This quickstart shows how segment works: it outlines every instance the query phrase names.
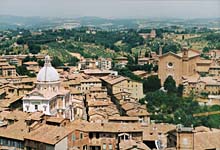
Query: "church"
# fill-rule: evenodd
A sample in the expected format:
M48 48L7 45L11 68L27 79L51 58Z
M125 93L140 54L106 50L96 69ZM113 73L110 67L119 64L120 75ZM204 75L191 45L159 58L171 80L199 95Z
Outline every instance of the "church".
M159 62L158 67L159 65L158 74L158 75L161 80L161 83L162 85L168 76L172 76L173 78L176 82L177 86L180 84L182 84L182 77L185 76L191 76L197 74L197 63L202 60L201 59L200 55L201 53L200 51L186 48L182 48L184 49L179 53L176 54L171 52L166 53L159 57Z
M37 80L35 89L30 92L23 97L23 111L28 112L33 112L40 111L47 115L49 115L66 118L73 120L73 111L70 93L70 91L63 88L60 83L61 83L60 78L58 73L54 67L52 67L51 62L50 56L47 55L45 58L45 62L44 66L39 72L37 76Z

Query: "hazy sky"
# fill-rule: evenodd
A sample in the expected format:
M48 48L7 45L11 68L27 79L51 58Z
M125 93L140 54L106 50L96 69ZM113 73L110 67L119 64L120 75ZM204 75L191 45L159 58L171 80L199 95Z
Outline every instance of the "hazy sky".
M0 0L0 14L14 15L21 16L49 16L56 17L54 16L63 17L71 17L92 16L114 18L128 18L130 17L134 18L155 17L170 17L193 18L201 18L216 17L220 17L220 0Z

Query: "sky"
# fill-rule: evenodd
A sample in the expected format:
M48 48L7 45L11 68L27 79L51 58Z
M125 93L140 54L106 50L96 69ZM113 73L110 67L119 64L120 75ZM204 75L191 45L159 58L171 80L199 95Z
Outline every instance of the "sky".
M148 17L152 18L156 17L157 18L169 17L176 18L187 18L185 19L194 18L213 18L220 17L220 0L0 0L0 15L32 16L53 17L72 17L93 16L107 18L144 18Z

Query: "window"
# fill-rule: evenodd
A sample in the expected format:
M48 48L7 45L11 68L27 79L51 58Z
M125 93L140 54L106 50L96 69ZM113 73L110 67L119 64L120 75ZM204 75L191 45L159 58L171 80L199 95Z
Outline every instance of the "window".
M83 134L84 133L80 132L80 139L83 139Z
M93 137L93 133L89 133L89 138L92 139Z
M75 141L76 139L75 135L73 133L72 135L72 141Z
M11 76L12 75L12 71L8 71L8 76Z
M44 106L44 111L48 110L47 109L47 106Z
M35 110L38 110L38 105L35 105Z
M109 150L113 150L112 144L109 144Z
M29 107L30 106L26 105L26 110L29 111Z
M99 133L96 133L96 138L99 139Z
M106 150L106 143L103 143L103 150Z

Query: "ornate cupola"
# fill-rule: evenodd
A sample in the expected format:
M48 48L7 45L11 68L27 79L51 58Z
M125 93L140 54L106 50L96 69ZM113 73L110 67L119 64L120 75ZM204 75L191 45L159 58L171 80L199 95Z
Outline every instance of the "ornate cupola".
M37 76L37 88L40 90L50 90L48 91L54 90L58 90L58 89L60 85L60 78L58 73L54 67L52 67L51 63L51 59L49 55L48 55L46 56L45 57L45 63L43 68L41 68Z

